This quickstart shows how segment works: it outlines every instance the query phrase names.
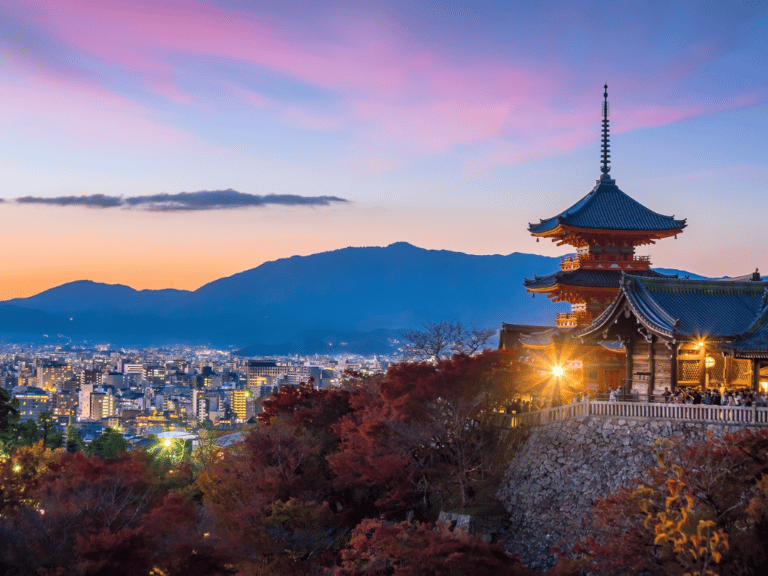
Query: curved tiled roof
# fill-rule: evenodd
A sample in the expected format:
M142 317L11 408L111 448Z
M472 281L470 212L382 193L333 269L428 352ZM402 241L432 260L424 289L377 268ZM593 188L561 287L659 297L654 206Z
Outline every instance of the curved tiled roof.
M620 292L612 304L588 327L579 334L587 336L607 328L624 301L630 307L640 322L652 331L669 336L710 336L734 338L748 331L762 314L766 288L764 282L754 281L696 280L640 277L633 275L623 275L621 279ZM768 328L762 328L767 336ZM756 336L761 330L754 329Z
M764 306L761 312L749 328L742 334L729 344L723 346L724 351L728 351L737 356L759 357L764 358L768 357L768 308L764 301Z
M620 190L615 184L615 180L601 179L593 190L571 207L556 216L542 221L538 224L529 224L529 231L533 234L542 234L555 230L560 224L576 228L602 230L645 231L669 231L686 227L686 219L677 220L672 216L661 215L647 208Z
M622 272L621 270L593 270L578 269L569 271L561 271L542 277L535 276L533 280L525 279L524 284L527 289L540 289L553 288L557 285L603 288L618 288ZM631 271L632 276L675 278L670 276L666 276L652 270L645 271Z

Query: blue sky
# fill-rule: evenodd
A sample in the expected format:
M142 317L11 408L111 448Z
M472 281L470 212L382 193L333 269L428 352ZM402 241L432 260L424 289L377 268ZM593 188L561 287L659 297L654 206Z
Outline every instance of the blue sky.
M6 184L0 209L0 230L7 248L0 255L0 299L31 294L63 282L85 278L146 288L191 288L276 258L340 248L408 241L419 246L480 254L522 252L562 254L565 248L535 241L526 232L528 222L554 215L588 192L599 175L600 109L604 82L610 86L613 176L624 191L657 212L688 218L689 228L676 240L665 240L647 250L656 265L711 275L742 274L767 265L765 235L768 116L768 5L764 2L248 2L16 0L4 3L0 18L0 144ZM214 192L190 205L179 193Z

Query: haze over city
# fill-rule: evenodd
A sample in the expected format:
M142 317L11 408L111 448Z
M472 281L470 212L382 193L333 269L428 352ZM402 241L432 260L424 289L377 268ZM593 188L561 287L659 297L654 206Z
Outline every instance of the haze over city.
M352 246L380 246L403 240L422 247L482 254L521 252L558 255L568 250L529 237L526 224L556 214L590 190L599 174L599 132L603 84L610 85L612 176L627 194L658 212L689 219L685 235L649 248L654 264L717 277L767 269L765 231L768 124L767 40L768 8L765 2L586 3L428 2L153 2L4 0L0 18L0 125L5 187L1 206L0 299L28 296L71 280L85 279L148 288L193 288L273 259Z

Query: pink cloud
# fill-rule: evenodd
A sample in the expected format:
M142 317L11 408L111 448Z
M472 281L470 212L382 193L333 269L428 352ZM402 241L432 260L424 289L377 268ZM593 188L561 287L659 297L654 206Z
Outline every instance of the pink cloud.
M428 148L434 151L445 152L458 143L475 142L500 136L505 120L511 109L511 105L502 103L486 105L471 104L461 101L442 101L417 104L374 102L353 102L352 109L355 118L369 122L376 126L373 130L375 135L386 140L406 142Z
M29 79L22 83L7 82L0 84L0 99L4 103L0 113L0 120L6 126L28 133L37 131L45 138L59 134L65 138L72 138L101 146L135 147L164 149L171 145L190 142L194 139L191 134L166 124L153 116L150 111L135 103L93 86L74 85L55 80L51 81Z
M599 90L576 98L571 111L559 110L551 104L557 94L569 91L563 84L571 74L558 63L548 62L545 67L491 58L456 60L435 47L425 47L406 26L379 14L371 16L361 9L345 19L327 16L328 21L317 22L317 33L302 32L287 22L231 7L176 0L166 2L69 0L64 10L59 0L18 0L35 13L35 24L40 24L64 45L143 77L148 90L185 106L197 100L177 87L185 77L184 57L221 59L270 70L326 91L336 100L332 114L262 95L230 83L228 94L264 110L284 122L312 130L358 129L376 154L392 147L405 147L414 152L445 153L460 144L490 143L493 151L475 167L496 165L565 152L597 137ZM623 130L663 124L718 109L713 103L696 104L694 96L677 106L665 108L653 105L628 107L614 127Z
M283 109L282 113L283 117L287 123L303 128L314 130L336 130L342 127L344 123L342 119L331 115L319 114L300 107L288 107Z
M152 86L154 92L167 98L179 104L188 105L192 100L190 95L182 93L178 88L175 83L169 80L159 80L154 82Z

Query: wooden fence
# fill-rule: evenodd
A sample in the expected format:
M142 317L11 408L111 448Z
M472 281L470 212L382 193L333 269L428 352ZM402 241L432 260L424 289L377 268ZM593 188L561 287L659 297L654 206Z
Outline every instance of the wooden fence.
M578 417L589 416L615 418L666 420L733 425L768 426L768 408L760 407L722 406L663 403L619 402L586 400L582 402L531 412L505 416L505 424L513 427L542 425L549 422L566 420Z

